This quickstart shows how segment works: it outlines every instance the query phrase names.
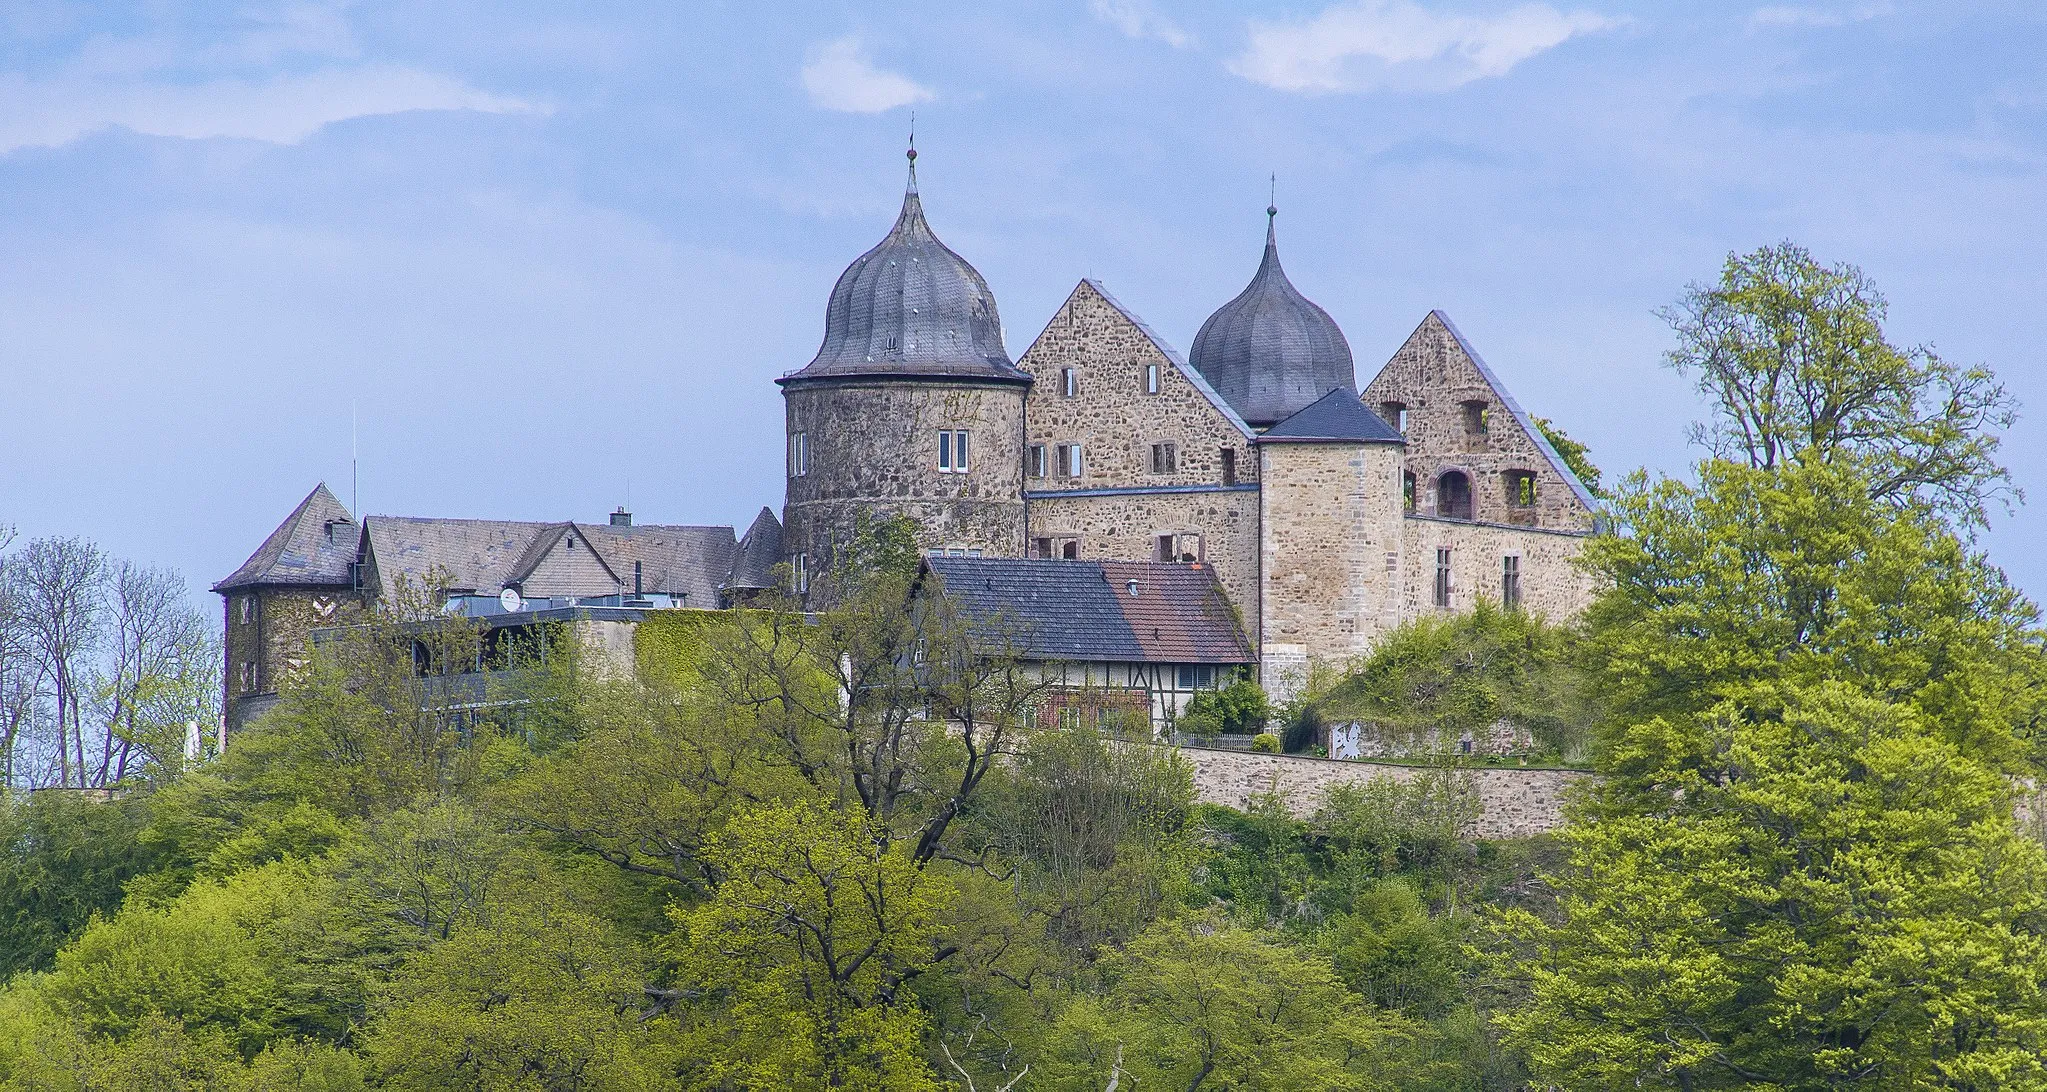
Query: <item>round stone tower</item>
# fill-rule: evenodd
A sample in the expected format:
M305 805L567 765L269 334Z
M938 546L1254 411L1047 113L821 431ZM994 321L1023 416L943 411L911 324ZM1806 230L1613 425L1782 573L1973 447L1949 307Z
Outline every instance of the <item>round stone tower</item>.
M900 214L888 236L846 268L829 296L824 342L810 365L778 379L785 397L787 450L784 550L802 594L831 566L835 550L849 540L859 518L904 514L918 523L920 547L996 556L1022 556L1024 535L1023 462L1025 394L1032 381L1007 355L995 300L979 272L935 237L920 206L912 147L909 180Z
M1251 427L1264 430L1337 389L1356 390L1354 366L1347 340L1328 313L1297 291L1280 266L1274 227L1277 209L1269 205L1267 237L1263 259L1253 279L1240 294L1213 313L1201 327L1191 347L1189 362Z

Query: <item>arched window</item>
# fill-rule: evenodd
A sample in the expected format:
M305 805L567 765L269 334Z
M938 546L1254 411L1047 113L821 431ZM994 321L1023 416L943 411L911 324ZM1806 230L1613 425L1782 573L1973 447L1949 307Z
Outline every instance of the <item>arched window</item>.
M1437 515L1447 518L1469 520L1473 518L1471 483L1469 477L1461 471L1452 470L1442 473L1437 485Z

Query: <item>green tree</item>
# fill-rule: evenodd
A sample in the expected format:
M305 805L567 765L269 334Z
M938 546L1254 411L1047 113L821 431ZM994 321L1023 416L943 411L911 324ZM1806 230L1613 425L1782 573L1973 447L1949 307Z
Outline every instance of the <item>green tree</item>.
M1567 434L1562 428L1546 418L1533 416L1532 421L1541 435L1557 453L1564 463L1595 498L1603 499L1606 495L1602 485L1602 472L1590 459L1590 449Z
M1254 680L1239 678L1220 688L1196 692L1179 721L1182 730L1196 735L1210 735L1218 733L1241 734L1263 731L1272 714L1267 696Z
M0 789L0 983L21 970L46 968L60 946L83 928L94 914L111 914L121 903L123 884L157 865L159 856L139 839L148 814L140 799L98 800L62 790L15 795Z
M1923 346L1899 347L1882 330L1888 304L1870 280L1853 265L1822 266L1807 250L1788 241L1727 257L1717 284L1692 284L1677 303L1659 312L1678 336L1667 363L1682 374L1693 375L1715 414L1693 431L1715 456L1767 470L1805 461L1852 465L1875 497L1894 501L1919 500L1966 521L1982 522L1989 502L2008 488L2009 474L1995 462L1999 431L2015 421L2015 403L1987 368L1956 365Z
M2047 852L2015 829L2011 782L1931 731L1913 707L1873 699L1843 684L1781 689L1761 702L1728 701L1692 718L1650 720L1629 729L1617 745L1629 757L1613 794L1638 804L1565 829L1568 865L1553 878L1562 911L1554 922L1517 910L1502 919L1511 947L1499 967L1528 990L1527 1004L1499 1020L1540 1079L1573 1088L2047 1088ZM1661 806L1639 807L1644 783L1655 785Z

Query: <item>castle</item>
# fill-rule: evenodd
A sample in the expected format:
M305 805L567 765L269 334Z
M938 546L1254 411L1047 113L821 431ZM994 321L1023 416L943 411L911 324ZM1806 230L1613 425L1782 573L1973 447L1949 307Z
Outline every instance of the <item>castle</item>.
M902 209L888 235L844 270L828 297L824 342L810 363L779 378L786 409L786 493L781 519L765 508L742 537L729 527L636 527L623 511L603 525L368 517L359 524L323 487L314 491L235 574L214 587L226 598L229 708L269 695L303 649L304 635L388 594L394 580L438 570L456 608L485 617L594 606L619 610L730 606L786 570L792 593L818 607L834 554L864 516L906 514L949 581L984 561L1014 575L1037 564L1166 565L1206 571L1232 605L1245 656L1268 691L1285 697L1313 663L1346 663L1399 623L1434 611L1470 609L1480 596L1561 618L1581 610L1590 588L1572 561L1600 519L1593 497L1443 312L1431 311L1361 392L1343 331L1292 284L1279 263L1275 208L1268 207L1264 255L1246 288L1207 318L1185 359L1095 280L1081 280L1020 358L1009 357L995 299L979 272L936 237L922 210L913 148ZM1057 615L1058 602L1034 602L1031 609Z

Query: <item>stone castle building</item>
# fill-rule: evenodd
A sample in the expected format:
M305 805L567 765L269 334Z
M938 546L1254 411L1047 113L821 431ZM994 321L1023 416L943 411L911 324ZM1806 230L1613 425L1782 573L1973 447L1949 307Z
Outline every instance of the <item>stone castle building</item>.
M729 527L635 527L623 511L598 525L351 515L322 485L216 591L225 597L229 723L261 710L305 654L307 634L390 598L399 579L436 583L452 608L499 625L529 624L539 611L603 610L628 623L638 610L729 607L781 581L810 607L824 606L833 556L863 518L899 513L913 520L940 580L966 579L985 561L985 586L1029 589L1019 612L1049 620L1092 612L1123 653L1089 652L1133 680L1169 677L1207 687L1248 663L1275 696L1290 693L1312 663L1342 665L1407 618L1472 608L1479 596L1562 618L1580 611L1590 591L1572 561L1599 521L1594 499L1445 314L1431 311L1360 392L1349 343L1333 319L1298 290L1282 269L1271 207L1263 256L1246 289L1210 315L1185 358L1095 280L1081 280L1020 357L1010 358L994 294L974 267L940 241L925 218L911 150L909 183L894 227L841 274L827 301L825 338L813 360L778 379L785 405L786 492L780 520L765 508L742 536ZM1034 576L1016 563L1084 562L1089 578L1186 589L1135 614L1079 599L1072 571ZM1210 583L1227 599L1240 639L1215 635ZM1133 577L1129 564L1202 569L1200 581ZM1185 633L1206 635L1175 646L1161 610L1187 613ZM1193 647L1226 650L1188 660Z
M1479 596L1564 618L1581 609L1589 589L1571 562L1599 519L1593 498L1445 314L1431 311L1360 393L1349 343L1335 322L1291 283L1279 262L1275 208L1269 208L1264 256L1247 287L1204 322L1186 359L1096 281L1082 280L1019 359L1007 356L994 297L975 268L939 241L925 218L911 151L910 182L894 228L843 272L828 301L825 338L815 360L783 377L788 447L784 547L796 590L807 595L859 513L905 513L918 524L926 551L943 556L1161 562L1211 567L1239 614L1266 689L1285 694L1313 661L1340 664L1364 652L1390 627L1428 612L1469 609Z

